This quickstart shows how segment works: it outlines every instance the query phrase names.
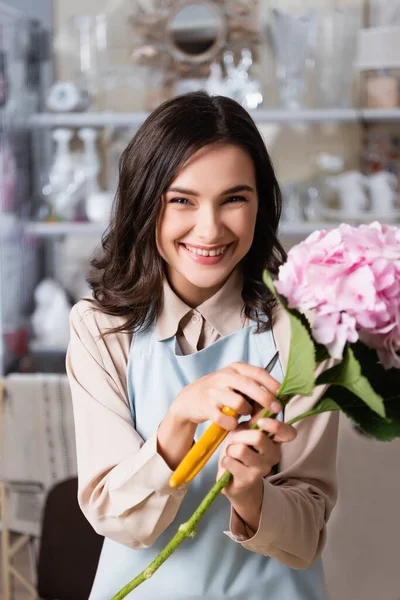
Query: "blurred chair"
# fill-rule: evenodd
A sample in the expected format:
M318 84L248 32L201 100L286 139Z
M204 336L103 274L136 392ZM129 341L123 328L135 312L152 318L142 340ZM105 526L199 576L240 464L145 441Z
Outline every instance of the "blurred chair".
M44 600L87 600L89 596L96 570L104 538L96 533L84 516L78 504L77 497L78 483L77 478L70 478L54 486L50 491L47 497L44 511L37 574L37 587L40 598Z

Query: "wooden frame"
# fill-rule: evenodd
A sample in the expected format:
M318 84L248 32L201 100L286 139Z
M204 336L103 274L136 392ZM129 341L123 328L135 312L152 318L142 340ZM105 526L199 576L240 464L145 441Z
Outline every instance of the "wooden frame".
M29 581L17 570L13 564L14 557L22 551L29 544L33 544L34 540L33 536L21 534L16 534L17 538L12 544L10 540L10 532L8 528L7 513L8 495L8 483L5 481L0 481L0 510L1 532L1 552L2 596L2 600L12 600L12 583L13 579L18 580L30 594L33 599L40 599L36 587L33 583ZM2 449L4 418L4 405L6 394L6 382L4 379L0 381L0 448Z

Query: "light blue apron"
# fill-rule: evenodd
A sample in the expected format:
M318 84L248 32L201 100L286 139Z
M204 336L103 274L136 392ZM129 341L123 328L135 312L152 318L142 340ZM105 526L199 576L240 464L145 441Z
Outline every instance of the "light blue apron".
M220 495L198 525L196 537L186 540L154 575L126 597L133 600L246 600L324 600L321 563L318 559L308 570L295 570L269 557L249 551L223 533L229 529L230 505L226 497ZM178 392L185 386L203 376L239 360L264 368L276 352L272 331L255 335L255 326L251 325L219 340L210 346L191 355L182 355L175 337L160 341L156 340L154 326L133 336L127 369L129 400L136 429L145 441L153 434ZM219 451L218 449L192 482L174 521L156 541L151 548L131 549L106 537L103 547L90 600L108 600L145 568L155 558L177 531L178 526L186 521L215 482ZM283 380L282 372L278 361L271 374L279 381ZM197 427L196 440L210 424L206 423Z

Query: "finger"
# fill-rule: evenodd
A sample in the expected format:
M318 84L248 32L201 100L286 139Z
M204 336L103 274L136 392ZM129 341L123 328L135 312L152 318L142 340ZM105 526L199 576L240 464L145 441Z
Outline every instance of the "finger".
M232 434L230 440L224 451L227 453L228 447L238 445L244 445L248 447L250 452L256 455L258 454L264 457L262 460L267 462L271 465L275 465L280 461L281 455L281 450L279 445L267 437L264 431L258 430L250 430L246 431L236 432ZM245 464L255 464L254 461ZM236 454L238 451L232 451Z
M274 413L278 413L283 409L277 400L273 393L271 393L268 389L264 389L260 384L249 376L238 373L227 373L223 383L236 391L247 396L258 404Z
M216 477L216 481L218 481L222 476L226 470L222 465L223 464L219 464Z
M211 395L216 399L218 404L221 408L224 406L228 406L243 416L252 415L253 413L253 408L252 404L245 399L243 395L232 390L228 388L221 389L214 389L210 390Z
M274 442L280 442L280 443L293 441L297 435L297 430L293 426L275 419L267 418L263 418L258 420L258 425L260 429L266 432L274 434Z
M227 406L235 410L240 415L251 414L252 408L250 404L243 400L243 398L237 394L228 390L221 390L216 396L219 403L212 407L209 416L209 417L212 422L229 431L236 429L238 425L238 418L224 414L221 410L223 406ZM247 407L249 412L245 412Z
M231 437L239 431L248 431L247 422L243 422L238 424L234 431L230 431L229 433L224 440L220 447L220 456L224 455L226 449L230 444L235 443L233 437ZM265 437L265 433L264 432L256 431L260 436Z
M227 455L222 458L221 463L222 467L227 470L232 474L234 481L235 485L243 487L252 483L259 477L262 477L257 471L244 465L237 460Z
M250 428L261 418L269 417L272 413L266 414L266 409L262 406L257 403L256 402L253 406L253 412L250 419L246 421L248 428ZM273 418L277 418L278 414L276 412Z
M267 389L267 390L275 396L278 391L281 384L264 369L260 367L254 366L247 363L241 362L235 362L229 366L242 375L249 377Z
M232 444L227 447L225 452L226 456L228 456L237 460L244 465L248 467L252 467L256 468L260 470L265 466L267 462L264 456L255 451L251 449L248 445L239 443L240 444ZM272 462L269 466L271 468L272 466Z
M222 413L219 407L216 406L211 409L209 416L209 419L215 424L228 431L232 431L237 427L238 423L238 419L232 416L226 415Z
M240 424L238 429L231 433L227 436L226 441L226 446L236 444L245 444L252 447L258 451L258 450L266 439L268 439L265 434L265 431L261 430L254 429L254 430L241 428L246 424Z

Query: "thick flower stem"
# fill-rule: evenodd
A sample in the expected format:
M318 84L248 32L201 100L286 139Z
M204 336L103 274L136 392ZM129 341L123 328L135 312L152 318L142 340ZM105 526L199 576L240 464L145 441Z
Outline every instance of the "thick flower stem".
M120 600L125 597L147 579L149 579L155 572L187 537L194 537L197 525L200 520L220 493L222 489L230 483L232 476L230 472L226 471L210 490L188 521L180 526L177 533L175 535L155 559L151 562L149 566L126 585L115 595L110 600ZM321 411L317 409L308 411L289 421L288 424L292 424L302 419L315 414L319 414ZM258 418L267 417L276 417L276 415L266 410ZM253 429L257 428L257 423L254 423L251 428ZM268 437L273 438L273 434L269 433Z
M197 524L225 486L231 481L232 475L226 470L221 477L211 489L200 504L188 521L180 526L176 534L149 566L117 593L111 600L120 600L137 587L145 580L150 578L154 573L186 538L194 536Z

